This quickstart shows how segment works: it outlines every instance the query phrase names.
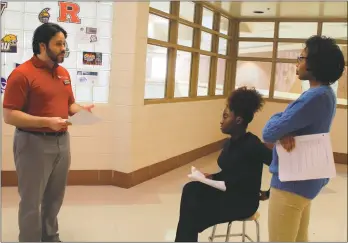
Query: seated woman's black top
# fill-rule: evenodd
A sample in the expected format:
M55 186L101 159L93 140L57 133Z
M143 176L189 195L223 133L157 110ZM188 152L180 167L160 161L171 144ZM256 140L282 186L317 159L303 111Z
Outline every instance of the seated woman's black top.
M263 164L265 164L269 166L272 160L272 150L266 147L262 141L258 137L253 134L248 132L243 136L235 140L232 138L227 141L218 159L218 164L222 171L213 175L211 179L219 181L224 181L226 186L226 192L224 192L224 201L232 206L239 207L242 214L254 213L257 209L259 205L259 195L261 187L261 183Z

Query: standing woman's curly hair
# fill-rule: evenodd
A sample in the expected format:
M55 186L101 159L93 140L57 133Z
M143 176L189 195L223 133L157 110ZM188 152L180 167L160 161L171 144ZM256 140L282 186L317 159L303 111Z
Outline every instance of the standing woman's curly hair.
M239 116L242 117L246 126L253 120L254 116L255 113L261 110L265 102L261 94L254 88L248 88L244 86L237 89L232 92L228 98L228 107L232 113L233 111L235 116Z
M330 85L336 82L342 75L344 71L345 65L344 56L338 45L337 45L335 40L328 37L322 36L311 36L305 43L305 48L307 52L307 56L306 61L307 68L312 74L316 81L320 82L324 85Z

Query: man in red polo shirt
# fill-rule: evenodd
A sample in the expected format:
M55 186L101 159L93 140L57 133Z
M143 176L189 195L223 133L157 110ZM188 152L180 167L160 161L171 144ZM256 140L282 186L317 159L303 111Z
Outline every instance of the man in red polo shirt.
M68 71L57 63L64 62L65 49L67 34L65 30L58 25L51 23L46 23L38 27L34 33L32 45L34 54L32 58L13 70L8 79L3 102L5 123L12 125L16 127L14 138L14 157L18 181L18 189L20 197L19 212L19 242L31 242L48 241L55 242L59 241L57 216L60 210L63 201L69 168L71 160L70 153L70 143L66 119L82 109L86 109L90 111L93 106L83 107L75 103L71 85L71 81Z

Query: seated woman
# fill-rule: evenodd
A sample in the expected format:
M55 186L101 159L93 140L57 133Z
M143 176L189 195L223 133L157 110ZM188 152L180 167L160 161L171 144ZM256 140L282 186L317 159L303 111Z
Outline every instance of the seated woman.
M183 189L180 208L180 216L176 234L175 242L193 242L198 241L198 234L204 230L216 224L247 218L252 216L257 210L259 206L262 171L264 162L269 166L272 160L272 151L262 143L258 137L251 133L246 131L249 123L253 120L254 114L262 108L264 101L261 95L254 89L249 89L244 86L232 92L229 97L227 106L224 111L221 123L221 132L232 136L225 145L218 159L218 164L222 171L212 175L206 175L211 179L224 182L226 187L226 191L219 190L197 181L190 182L185 185ZM260 196L264 198L267 193Z

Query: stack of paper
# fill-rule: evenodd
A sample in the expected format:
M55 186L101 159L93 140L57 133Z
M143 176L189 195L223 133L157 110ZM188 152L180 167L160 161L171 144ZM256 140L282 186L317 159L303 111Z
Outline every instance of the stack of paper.
M286 151L278 141L276 147L279 159L279 177L280 181L296 181L325 178L332 178L336 176L336 172L332 148L329 133L321 134L299 136L295 137L295 148L290 152Z
M223 191L226 191L226 187L224 181L217 181L209 179L206 178L205 175L198 170L194 167L192 167L191 170L191 174L188 175L188 177L194 180L201 182L205 184L213 187Z

